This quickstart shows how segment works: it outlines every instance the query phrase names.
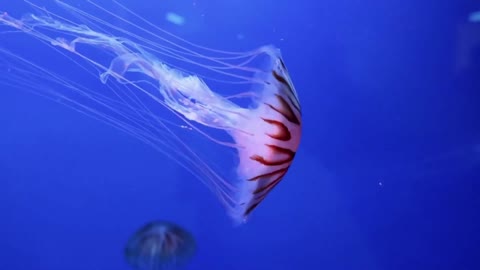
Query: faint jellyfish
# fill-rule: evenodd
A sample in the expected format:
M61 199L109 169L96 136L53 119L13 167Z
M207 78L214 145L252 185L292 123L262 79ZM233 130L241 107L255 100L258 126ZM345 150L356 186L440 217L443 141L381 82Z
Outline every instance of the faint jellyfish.
M480 143L475 143L472 148L474 153L475 153L475 154L477 158L480 154Z
M187 231L181 227L173 223L165 221L153 221L140 228L127 242L124 253L127 263L136 270L153 270L174 269L185 266L189 262L196 252L196 242L192 235Z
M378 184L384 186L385 182L384 179L394 179L398 177L413 179L427 179L433 177L452 175L456 175L474 170L478 170L480 167L480 144L477 142L471 142L467 143L463 143L447 148L441 151L437 149L438 153L427 155L421 158L412 159L408 162L397 162L395 167L385 168L387 166L384 166L381 176L382 180Z
M450 149L442 151L438 154L429 157L424 159L418 163L418 168L416 172L418 176L436 175L443 174L450 172L454 172L457 173L477 169L480 164L479 144L475 142L471 143L462 143L452 147Z

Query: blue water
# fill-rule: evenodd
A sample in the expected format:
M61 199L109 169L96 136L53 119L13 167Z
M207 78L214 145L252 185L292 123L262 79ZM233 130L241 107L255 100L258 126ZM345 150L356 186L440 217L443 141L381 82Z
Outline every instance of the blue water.
M409 0L380 1L310 0L288 1L235 0L225 1L203 0L123 0L124 4L158 25L187 39L213 48L233 50L247 50L271 43L280 48L302 104L304 128L301 144L292 167L285 178L255 211L246 225L234 227L215 197L196 179L153 149L130 136L91 118L27 92L13 90L0 82L0 232L0 270L85 270L130 269L123 257L123 247L133 232L149 220L164 219L181 224L196 237L199 250L187 269L258 270L335 269L478 269L480 189L480 23L468 20L480 9L479 1ZM27 55L44 62L47 67L58 67L45 46L25 35L6 35L7 27L0 26L0 47L19 48ZM0 4L0 9L16 17L31 11L25 3ZM183 25L175 25L164 18L169 11L184 17Z

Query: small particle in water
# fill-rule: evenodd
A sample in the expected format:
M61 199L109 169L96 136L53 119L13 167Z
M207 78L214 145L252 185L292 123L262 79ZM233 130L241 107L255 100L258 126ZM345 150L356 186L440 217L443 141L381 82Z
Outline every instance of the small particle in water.
M383 186L383 184L380 180L378 183L379 186Z
M246 37L242 34L240 33L238 33L236 37L237 37L238 40L242 40Z
M166 15L166 20L174 24L179 25L183 25L185 23L185 19L181 16L177 14L172 12L168 12Z

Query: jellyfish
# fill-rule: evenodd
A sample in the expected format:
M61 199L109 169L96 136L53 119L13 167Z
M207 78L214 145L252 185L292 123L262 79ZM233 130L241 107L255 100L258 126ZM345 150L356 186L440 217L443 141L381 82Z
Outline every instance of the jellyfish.
M58 59L67 60L68 65L55 69L25 56L25 51L16 52L0 46L0 83L11 88L26 90L62 104L121 130L148 144L178 164L197 178L216 196L234 222L239 224L244 223L252 212L280 182L285 176L293 161L300 143L302 122L301 108L297 93L279 49L272 45L262 46L251 51L235 52L212 49L181 38L155 25L117 1L113 1L107 8L91 1L85 1L103 16L96 15L61 1L54 1L70 15L52 12L48 9L26 1L39 14L28 14L18 19L3 11L0 16L0 24L15 31L3 31L2 41L8 35L27 34L45 45ZM71 74L80 72L99 81L97 86L91 87ZM193 134L198 135L210 144L197 143ZM127 14L130 19L119 17L118 13ZM110 10L114 7L122 11L117 13Z
M187 231L178 225L167 221L152 221L143 226L131 236L127 243L124 251L124 255L127 262L131 267L137 270L151 270L174 269L184 266L189 262L196 252L196 243L194 237Z

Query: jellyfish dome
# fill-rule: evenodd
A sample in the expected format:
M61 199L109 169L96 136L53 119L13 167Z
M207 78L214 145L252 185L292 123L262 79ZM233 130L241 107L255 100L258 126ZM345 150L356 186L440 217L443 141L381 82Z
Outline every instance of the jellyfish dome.
M130 266L137 270L153 270L174 269L186 265L194 255L196 250L196 243L192 235L187 231L178 225L165 221L153 221L140 228L127 242L124 255L127 262Z
M0 26L10 28L2 34L0 41L5 41L10 34L25 34L47 46L47 52L57 52L54 56L66 62L52 67L34 57L27 57L28 52L20 46L4 49L0 43L0 68L5 66L5 72L0 72L0 83L6 87L26 90L60 103L126 132L164 154L198 179L214 193L235 223L243 223L258 206L285 177L295 157L302 134L302 116L300 102L280 50L272 45L266 45L250 51L236 52L208 48L179 37L149 22L117 1L111 1L112 5L101 5L93 1L84 1L94 12L82 5L71 5L61 0L53 1L68 12L64 14L54 13L45 7L26 1L39 14L28 14L19 18L0 12ZM128 19L117 14L128 14ZM112 22L121 22L121 27ZM88 79L79 79L80 74Z

